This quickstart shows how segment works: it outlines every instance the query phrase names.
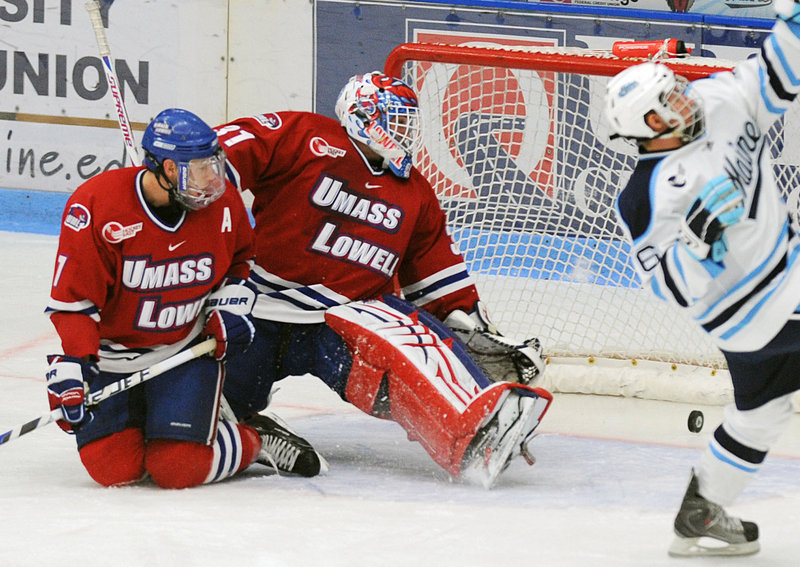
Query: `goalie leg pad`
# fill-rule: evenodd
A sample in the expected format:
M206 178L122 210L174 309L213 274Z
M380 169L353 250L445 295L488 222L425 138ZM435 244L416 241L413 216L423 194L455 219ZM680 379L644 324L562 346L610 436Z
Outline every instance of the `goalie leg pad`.
M345 399L366 413L379 417L389 418L388 410L384 401L378 405L379 391L383 379L386 375L386 370L372 365L360 358L354 358L348 378L345 393Z
M483 388L488 387L494 380L478 365L467 346L455 332L445 324L429 313L410 302L392 295L384 295L380 299L389 306L401 313L417 320L443 339L458 357L474 378Z
M539 397L539 390L511 383L490 383L468 356L452 349L452 338L446 329L440 330L444 338L422 323L415 312L405 314L380 301L374 300L335 307L326 313L326 323L345 339L354 361L347 387L348 400L364 411L373 413L379 388L384 379L388 386L391 418L403 427L411 440L419 441L435 461L452 475L459 476L465 452L476 432L489 421L509 391L522 388L531 396Z

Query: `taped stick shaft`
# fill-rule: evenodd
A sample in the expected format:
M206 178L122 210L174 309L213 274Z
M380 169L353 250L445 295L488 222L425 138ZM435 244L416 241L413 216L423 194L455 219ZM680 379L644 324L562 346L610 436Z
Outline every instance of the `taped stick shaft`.
M0 445L4 444L17 438L51 423L62 417L62 413L60 409L56 409L42 415L30 421L20 425L0 435Z
M153 378L184 363L214 351L216 347L216 340L211 338L149 367L117 381L96 392L86 394L85 400L86 406L91 406ZM64 416L60 409L55 409L16 427L0 435L0 446L60 419Z

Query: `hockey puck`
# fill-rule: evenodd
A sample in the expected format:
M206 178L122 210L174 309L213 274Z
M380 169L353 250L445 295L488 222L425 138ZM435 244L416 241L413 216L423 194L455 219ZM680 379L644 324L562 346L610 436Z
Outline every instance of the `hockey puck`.
M690 432L696 433L701 431L703 427L704 423L704 416L702 412L698 410L694 410L690 412L687 425Z

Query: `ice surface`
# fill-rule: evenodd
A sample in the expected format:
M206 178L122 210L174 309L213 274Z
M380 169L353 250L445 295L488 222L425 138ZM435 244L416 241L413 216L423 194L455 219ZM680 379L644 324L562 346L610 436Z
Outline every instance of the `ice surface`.
M274 476L256 464L238 477L218 484L180 491L164 491L151 484L109 489L96 486L82 468L72 439L53 424L0 447L0 566L67 565L78 567L177 566L407 566L420 567L517 566L556 567L700 565L791 566L800 554L800 426L797 416L759 475L730 511L759 523L762 531L762 552L746 559L669 559L665 553L671 539L671 524L692 466L720 417L720 408L705 407L706 426L700 434L689 433L685 424L692 407L664 402L571 395L557 396L532 445L538 462L531 468L517 458L491 491L453 481L396 424L369 417L341 401L314 378L307 376L283 380L272 408L312 442L332 466L327 475L309 479ZM36 417L47 410L43 376L46 354L60 351L57 338L43 313L56 248L56 237L0 232L0 259L4 268L0 284L0 432Z

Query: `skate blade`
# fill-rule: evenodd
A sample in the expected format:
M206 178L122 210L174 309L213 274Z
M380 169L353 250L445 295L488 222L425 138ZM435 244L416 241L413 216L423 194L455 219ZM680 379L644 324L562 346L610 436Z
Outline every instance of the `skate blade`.
M755 554L760 550L760 545L758 540L750 542L731 544L709 537L687 538L676 535L668 551L669 556L674 557L731 556L741 556Z
M538 398L528 398L531 402L522 412L514 424L507 433L514 441L505 444L500 451L493 451L486 459L478 458L461 472L461 478L472 484L480 484L487 490L493 487L502 471L506 468L512 456L512 452L519 446L525 436L538 426L538 418L534 427L529 427L532 414L537 407Z
M319 475L323 475L329 472L330 469L328 461L317 451L315 451L320 462L320 470Z

